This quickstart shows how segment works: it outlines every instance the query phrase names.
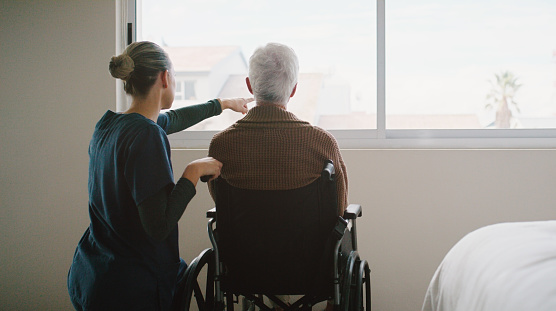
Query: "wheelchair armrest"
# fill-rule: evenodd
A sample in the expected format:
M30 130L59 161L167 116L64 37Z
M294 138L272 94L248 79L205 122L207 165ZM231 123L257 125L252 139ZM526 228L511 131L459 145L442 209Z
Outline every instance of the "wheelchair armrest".
M362 212L361 205L357 204L350 204L345 211L343 217L345 219L355 219L362 216Z
M216 218L216 207L213 208L207 211L206 216L208 218Z

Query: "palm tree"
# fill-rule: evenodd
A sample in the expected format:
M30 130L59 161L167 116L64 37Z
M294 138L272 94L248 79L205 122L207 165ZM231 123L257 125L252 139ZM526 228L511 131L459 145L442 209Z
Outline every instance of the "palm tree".
M495 74L496 79L496 83L489 81L492 87L490 92L487 96L487 101L486 108L491 108L496 107L496 111L495 128L510 128L510 122L512 118L512 112L510 109L510 104L514 106L517 112L520 112L517 102L514 99L515 94L522 85L517 83L517 78L510 71L506 71L499 74Z

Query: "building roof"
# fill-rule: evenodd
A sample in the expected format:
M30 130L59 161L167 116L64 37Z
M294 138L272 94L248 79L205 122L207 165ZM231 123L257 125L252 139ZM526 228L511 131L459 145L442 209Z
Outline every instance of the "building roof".
M174 69L177 72L207 72L211 71L213 67L234 53L241 53L241 50L239 46L213 46L199 47L195 46L185 47L170 47L166 46L162 48L168 53L173 63Z

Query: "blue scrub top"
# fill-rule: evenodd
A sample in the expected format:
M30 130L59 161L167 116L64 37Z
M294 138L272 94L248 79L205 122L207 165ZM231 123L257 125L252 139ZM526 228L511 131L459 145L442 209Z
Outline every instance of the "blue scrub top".
M156 123L139 114L118 114L108 110L97 124L89 148L89 212L91 223L78 244L68 276L68 286L71 299L75 306L87 310L166 310L170 308L179 267L178 232L176 227L166 240L159 242L150 238L143 229L139 215L137 205L167 186L174 183L170 155L170 148L166 133L169 121L163 114Z

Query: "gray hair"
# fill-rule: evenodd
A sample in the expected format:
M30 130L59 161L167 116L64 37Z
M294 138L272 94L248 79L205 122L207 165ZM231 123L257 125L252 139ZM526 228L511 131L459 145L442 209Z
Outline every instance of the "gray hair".
M276 43L268 43L266 46L257 48L249 60L249 78L254 96L257 102L271 103L283 105L286 105L295 86L298 80L299 64L298 59L293 49L285 45Z
M112 57L109 66L109 71L113 77L124 81L124 89L126 93L135 96L142 96L146 95L155 82L159 73L163 71L172 69L172 64L166 52L159 46L153 42L143 41L131 43L124 51L121 55Z

